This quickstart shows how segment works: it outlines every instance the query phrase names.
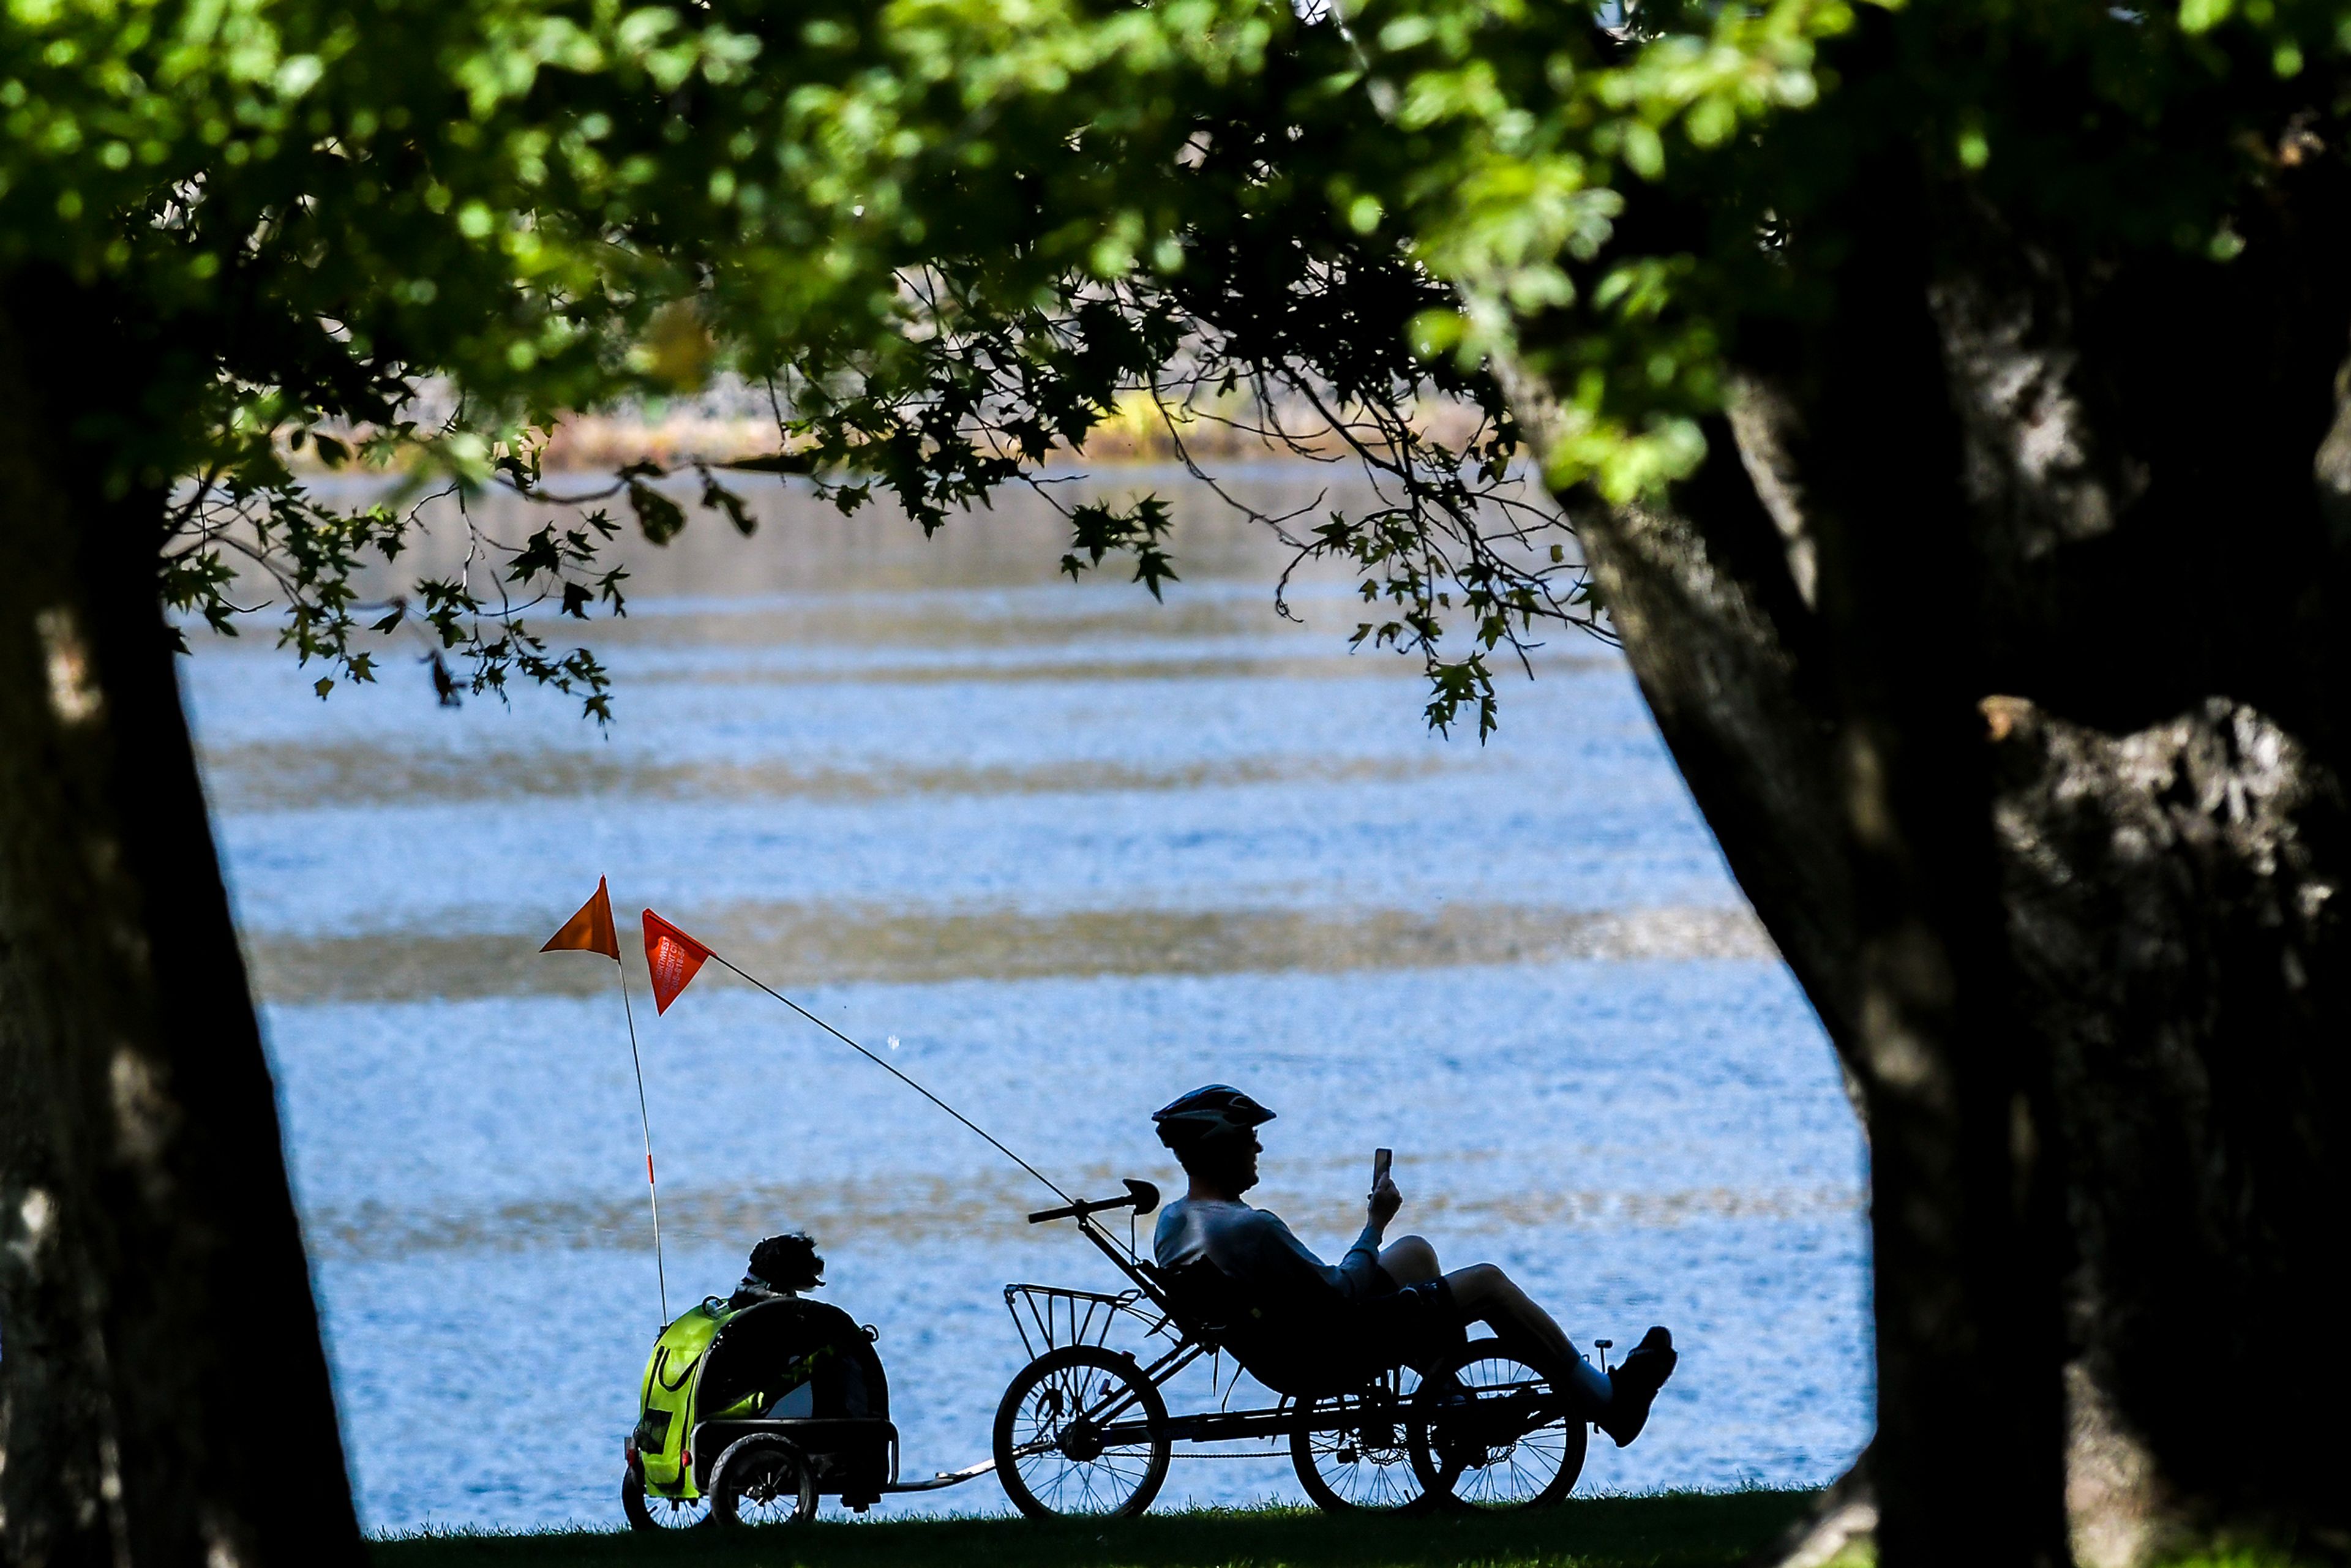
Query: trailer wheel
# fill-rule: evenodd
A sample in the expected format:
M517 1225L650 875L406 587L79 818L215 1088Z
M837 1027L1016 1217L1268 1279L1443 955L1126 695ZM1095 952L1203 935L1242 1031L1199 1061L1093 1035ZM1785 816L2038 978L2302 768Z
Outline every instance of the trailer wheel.
M1141 1375L1132 1359L1097 1346L1079 1343L1047 1352L1016 1375L1002 1399L994 1427L995 1469L1010 1500L1029 1517L1133 1517L1144 1512L1165 1481L1171 1453L1165 1406L1155 1386Z
M819 1505L813 1469L797 1448L778 1436L757 1433L737 1439L724 1450L712 1470L709 1489L713 1517L721 1527L807 1522L814 1518Z
M708 1498L680 1499L647 1492L639 1476L632 1470L625 1471L621 1493L623 1514L632 1531L653 1532L692 1528L707 1522L712 1515Z

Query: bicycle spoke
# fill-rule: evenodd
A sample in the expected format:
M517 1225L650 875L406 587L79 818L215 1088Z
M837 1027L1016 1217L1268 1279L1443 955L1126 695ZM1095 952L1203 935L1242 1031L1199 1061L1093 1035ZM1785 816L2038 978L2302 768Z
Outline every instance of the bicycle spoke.
M1117 1365L1105 1354L1039 1368L1022 1387L1001 1428L999 1460L1031 1503L1055 1514L1107 1514L1125 1511L1157 1489L1156 1468L1165 1464L1164 1439L1136 1441L1124 1430L1114 1444L1102 1443L1103 1428L1114 1425L1150 1429L1156 1396L1128 1369Z
M1444 1375L1444 1393L1425 1406L1425 1430L1416 1428L1416 1450L1431 1471L1430 1486L1473 1508L1497 1510L1521 1508L1554 1500L1572 1486L1583 1462L1579 1408L1531 1368L1509 1354L1488 1352L1454 1365Z
M1409 1425L1406 1379L1416 1380L1409 1371L1391 1372L1371 1389L1319 1397L1300 1410L1291 1448L1295 1467L1312 1500L1324 1507L1388 1511L1418 1502L1423 1490L1413 1468L1407 1435Z

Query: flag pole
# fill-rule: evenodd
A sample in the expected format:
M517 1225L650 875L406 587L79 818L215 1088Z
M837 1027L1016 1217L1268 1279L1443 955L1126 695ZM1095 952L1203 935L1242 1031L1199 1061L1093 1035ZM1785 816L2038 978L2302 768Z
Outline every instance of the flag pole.
M624 965L615 956L627 1023L640 1104L656 1257L657 1282L660 1295L662 1325L665 1328L671 1320L666 1306L665 1270L663 1253L657 1188L641 1056L635 1033Z
M776 999L885 1071L977 1135L1067 1203L1077 1202L1049 1177L991 1134L904 1071L789 998L737 967L722 955L705 948L708 956L764 993Z

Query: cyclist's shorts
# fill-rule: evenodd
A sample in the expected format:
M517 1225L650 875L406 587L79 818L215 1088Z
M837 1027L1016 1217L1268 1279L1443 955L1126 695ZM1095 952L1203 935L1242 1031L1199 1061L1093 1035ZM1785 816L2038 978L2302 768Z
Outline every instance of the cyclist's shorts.
M1448 1282L1440 1279L1392 1289L1353 1303L1348 1325L1359 1345L1376 1355L1425 1370L1466 1342L1465 1321Z

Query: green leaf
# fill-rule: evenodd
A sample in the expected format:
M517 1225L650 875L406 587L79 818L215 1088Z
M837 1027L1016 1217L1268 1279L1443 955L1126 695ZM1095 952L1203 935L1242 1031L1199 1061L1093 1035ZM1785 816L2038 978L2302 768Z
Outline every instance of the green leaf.
M704 484L701 499L704 507L724 511L740 536L747 538L753 537L758 529L758 520L738 495L718 484L706 468L703 472Z
M2208 32L2227 19L2235 7L2235 0L2181 0L2179 16L2181 31L2193 36Z
M642 482L632 479L627 486L628 497L644 538L657 546L666 546L685 526L686 517L681 507Z

